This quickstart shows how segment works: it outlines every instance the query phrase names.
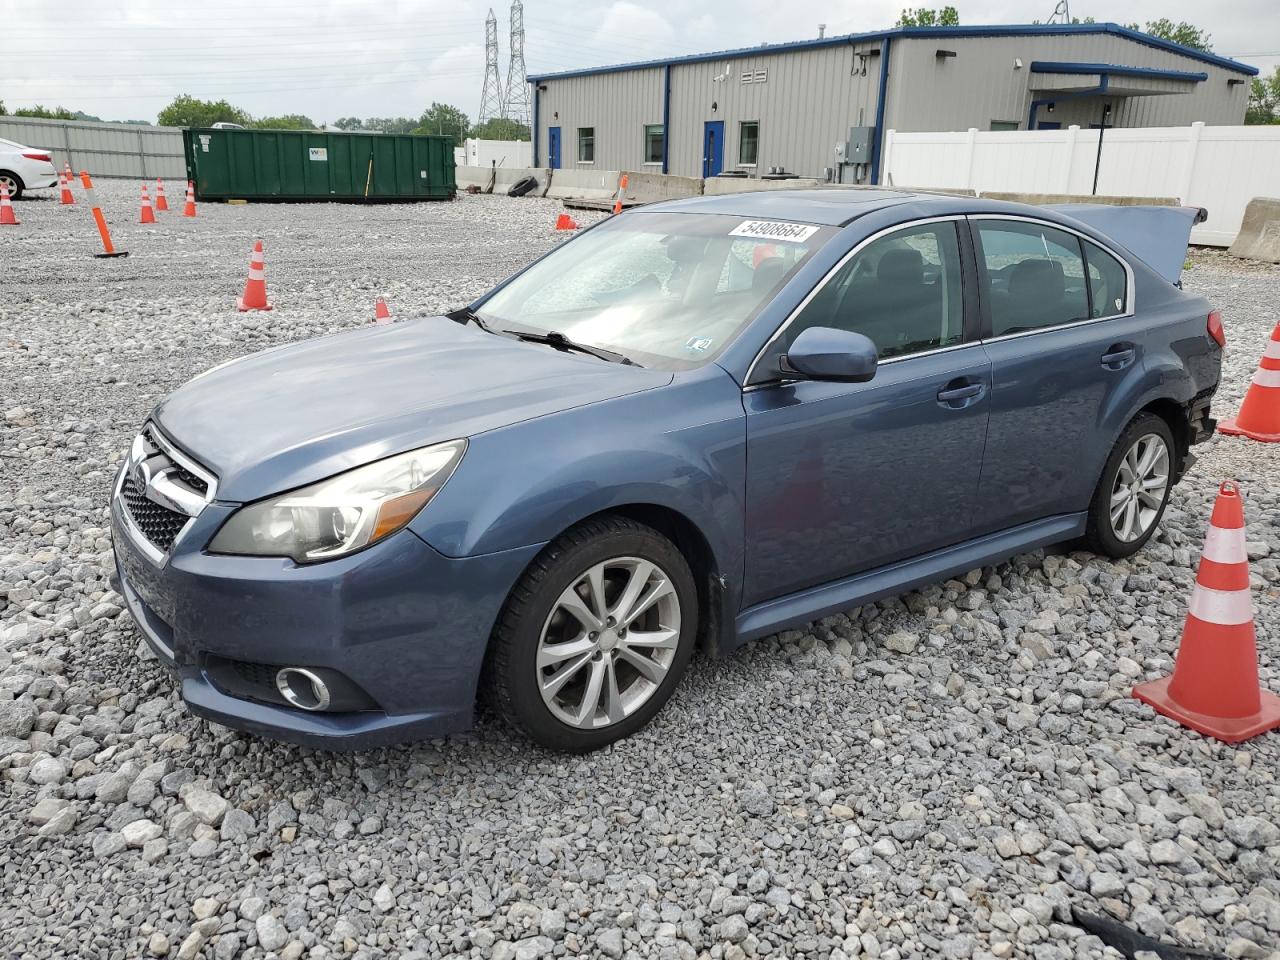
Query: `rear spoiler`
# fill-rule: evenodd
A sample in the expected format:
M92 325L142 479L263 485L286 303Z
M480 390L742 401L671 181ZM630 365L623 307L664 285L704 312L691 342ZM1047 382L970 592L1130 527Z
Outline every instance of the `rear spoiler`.
M1098 204L1060 204L1047 207L1095 229L1116 242L1138 257L1168 282L1177 285L1185 262L1191 229L1208 218L1207 209L1196 207L1144 206L1121 206Z

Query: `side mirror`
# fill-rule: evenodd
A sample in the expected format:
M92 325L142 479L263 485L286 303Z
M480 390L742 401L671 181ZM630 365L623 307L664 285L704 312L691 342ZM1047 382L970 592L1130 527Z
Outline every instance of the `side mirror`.
M778 363L783 376L818 381L845 382L867 382L875 376L878 360L878 350L873 341L864 334L827 327L811 327L801 332Z

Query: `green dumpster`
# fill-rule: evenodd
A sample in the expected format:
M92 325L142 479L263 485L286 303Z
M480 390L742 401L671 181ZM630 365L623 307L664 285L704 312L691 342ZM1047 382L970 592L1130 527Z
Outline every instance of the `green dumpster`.
M198 200L337 201L397 202L453 199L456 189L453 141L450 137L292 130L195 128L182 131L188 178L194 183Z

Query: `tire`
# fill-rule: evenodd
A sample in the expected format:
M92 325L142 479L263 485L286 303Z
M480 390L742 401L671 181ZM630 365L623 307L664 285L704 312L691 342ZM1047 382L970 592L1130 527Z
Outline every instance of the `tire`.
M18 175L7 170L0 170L0 182L4 183L8 189L10 199L15 201L21 198L24 188L23 182Z
M1139 413L1122 432L1105 464L1091 503L1086 528L1085 543L1092 551L1117 559L1129 557L1142 548L1154 533L1163 516L1173 484L1176 449L1171 430L1163 418L1150 413ZM1163 445L1163 453L1154 452L1150 471L1142 475L1140 483L1135 483L1133 466L1136 462L1140 469L1149 448L1143 444ZM1163 489L1153 488L1162 461L1164 478ZM1113 504L1120 502L1120 519L1113 522ZM1129 494L1118 488L1123 485L1129 487ZM1145 489L1143 493L1135 492L1139 486Z
M653 529L621 516L606 516L575 526L551 543L536 557L510 594L495 627L486 664L485 687L497 710L514 729L543 747L583 754L631 735L648 723L668 700L685 672L696 642L698 619L697 593L690 567L678 549ZM623 607L633 580L642 612L626 627ZM594 600L591 575L594 570L604 603ZM591 701L591 681L596 681L597 700ZM580 611L571 616L564 603ZM589 619L601 629L591 630Z
M537 179L531 176L520 179L509 188L508 193L508 197L523 197L538 187Z

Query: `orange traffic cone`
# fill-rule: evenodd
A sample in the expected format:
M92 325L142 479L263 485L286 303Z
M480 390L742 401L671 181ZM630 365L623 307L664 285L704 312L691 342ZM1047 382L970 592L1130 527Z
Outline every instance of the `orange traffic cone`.
M157 178L155 189L155 210L158 212L164 212L169 210L163 182L162 178Z
M392 322L392 317L384 298L377 297L375 303L375 324L387 324Z
M1217 429L1223 434L1243 436L1262 442L1280 442L1280 324L1273 331L1238 414L1220 423Z
M183 217L190 217L195 218L197 214L193 182L188 181L185 204L183 212Z
M75 201L71 188L71 179L64 173L60 174L61 202L62 205L73 205Z
M68 184L74 182L75 175L69 163L69 160L64 160L64 173L67 179Z
M561 213L558 217L555 226L555 230L559 231L572 230L578 229L578 225L571 216L566 213Z
M613 208L613 214L616 215L622 213L622 200L626 189L628 185L628 176L624 173L620 178L618 187L615 196L615 202Z
M1172 676L1135 686L1133 696L1187 727L1227 743L1237 743L1280 726L1280 697L1260 689L1241 496L1237 483L1222 482L1215 504Z
M15 216L9 196L7 186L0 182L0 225L19 225L20 221Z
M97 258L112 258L127 257L129 252L116 250L113 244L105 218L96 200L91 178L88 171L81 171L80 175L82 187L84 191L97 227L103 247L103 253L93 254Z
M139 223L144 224L155 224L156 220L149 195L145 183L142 188L140 218Z
M242 296L236 300L237 311L244 312L252 310L270 311L272 307L267 301L265 280L263 242L256 241L251 254L248 278Z

